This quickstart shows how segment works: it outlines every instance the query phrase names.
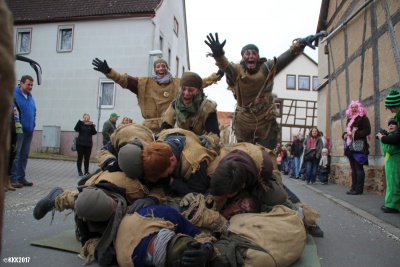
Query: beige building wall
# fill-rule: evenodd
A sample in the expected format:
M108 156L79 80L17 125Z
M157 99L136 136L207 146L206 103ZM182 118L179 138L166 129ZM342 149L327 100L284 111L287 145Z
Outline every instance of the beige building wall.
M332 142L332 151L333 161L335 166L331 175L331 179L344 184L349 184L348 161L343 155L343 142L340 135L345 131L346 123L345 112L352 100L360 100L367 109L372 129L369 141L370 147L369 165L366 169L366 188L381 193L384 189L384 161L379 143L375 140L375 134L382 128L387 128L387 120L394 116L384 107L384 101L391 87L400 90L400 57L399 52L400 30L399 17L400 1L394 0L362 1L357 2L351 1L327 1L323 0L318 30L325 30L328 36L320 41L319 48L319 78L327 81L326 85L319 89L319 113L328 113L330 117L325 126L329 131ZM346 20L359 9L361 10L351 19ZM326 105L321 104L326 100ZM367 6L361 8L362 4Z

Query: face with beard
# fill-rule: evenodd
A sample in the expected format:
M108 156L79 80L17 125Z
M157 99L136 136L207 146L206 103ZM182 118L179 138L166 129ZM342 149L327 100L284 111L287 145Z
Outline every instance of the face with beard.
M259 60L259 53L255 50L249 49L243 52L242 60L245 64L248 69L255 69Z
M157 63L154 68L154 71L156 75L160 78L162 78L168 73L168 69L166 64L161 62L162 63Z

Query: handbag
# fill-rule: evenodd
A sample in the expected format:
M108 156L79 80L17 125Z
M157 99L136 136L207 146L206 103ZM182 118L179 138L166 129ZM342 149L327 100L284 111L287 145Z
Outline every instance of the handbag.
M304 153L304 161L312 161L316 159L316 149L312 149L307 151Z
M349 150L354 153L360 153L365 154L365 143L364 139L360 139L356 140L353 139L353 140L349 147Z
M76 151L77 150L76 147L77 138L79 137L75 137L72 141L71 149L72 151Z

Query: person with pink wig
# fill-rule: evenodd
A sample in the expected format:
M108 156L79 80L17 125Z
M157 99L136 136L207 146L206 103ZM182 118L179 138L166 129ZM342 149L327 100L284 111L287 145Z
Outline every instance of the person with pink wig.
M371 132L371 127L370 122L367 116L367 112L365 108L359 100L351 101L351 102L346 112L347 121L346 126L346 132L344 132L342 136L344 140L345 144L345 154L348 158L350 163L352 180L351 189L346 193L349 195L359 195L363 194L365 176L365 172L363 168L364 165L368 165L369 145L367 140ZM360 152L354 152L350 151L350 144L356 140L364 140L364 151Z

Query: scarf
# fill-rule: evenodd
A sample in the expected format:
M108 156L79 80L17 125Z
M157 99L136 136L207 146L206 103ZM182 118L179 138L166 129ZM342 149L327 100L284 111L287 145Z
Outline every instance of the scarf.
M184 104L181 98L181 94L178 94L175 103L175 110L177 117L177 118L181 123L185 123L188 117L192 115L197 113L199 110L199 108L203 101L205 96L203 92L200 92L200 93L194 96L192 102L187 105Z
M350 120L347 126L347 132L352 132L352 136L348 136L347 139L347 146L351 146L350 145L352 141L352 138L354 134L353 131L355 132L357 129L357 127L354 127L353 130L351 128L355 120L359 115L357 114L355 115L351 115Z
M327 165L328 160L328 156L321 156L321 159L319 163L320 166L323 166Z
M171 83L173 78L172 79L172 75L168 72L164 77L160 78L156 75L155 76L154 74L152 78L159 84L166 84Z
M168 242L175 236L175 232L165 228L164 228L160 230L160 231L157 235L157 239L156 239L154 247L153 264L157 267L162 267L166 266L166 255Z

